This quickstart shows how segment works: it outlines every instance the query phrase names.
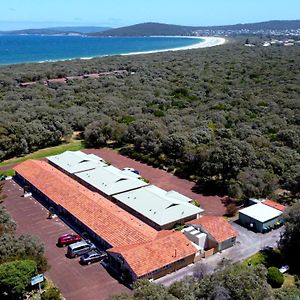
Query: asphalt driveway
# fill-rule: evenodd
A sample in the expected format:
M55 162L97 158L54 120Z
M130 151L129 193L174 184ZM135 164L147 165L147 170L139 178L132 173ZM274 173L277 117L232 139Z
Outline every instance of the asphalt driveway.
M44 244L46 256L51 267L46 276L50 278L60 290L67 300L99 300L106 299L109 295L130 292L126 287L110 276L100 263L92 264L88 266L81 266L78 259L69 259L65 257L66 248L58 248L56 245L57 239L61 234L74 232L58 218L48 220L48 210L32 197L26 198L22 197L23 191L13 180L5 181L4 192L8 197L5 199L4 204L17 224L17 234L23 234L28 233L39 237Z
M280 235L284 228L280 228L272 231L265 234L257 233L252 232L241 226L233 222L231 223L238 233L237 241L236 245L232 247L205 259L203 259L195 264L182 269L175 272L155 281L168 286L174 282L182 279L186 276L192 276L197 264L201 264L204 265L205 271L208 273L212 273L216 268L219 262L221 262L223 258L236 262L242 261L246 259L268 246L273 247L277 247L277 242L280 238Z

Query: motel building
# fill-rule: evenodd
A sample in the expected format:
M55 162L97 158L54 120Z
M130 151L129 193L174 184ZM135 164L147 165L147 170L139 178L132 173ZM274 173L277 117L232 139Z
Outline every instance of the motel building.
M16 174L14 178L16 182L31 192L36 199L52 212L56 213L62 220L71 225L82 235L86 234L100 249L108 251L108 267L124 280L130 282L141 278L156 279L189 265L200 259L204 256L206 250L212 245L213 253L234 244L234 234L230 235L230 224L214 218L211 227L201 223L207 218L202 215L202 209L190 203L191 199L174 191L166 191L142 181L138 175L128 170L121 170L109 165L102 159L94 155L88 155L80 151L72 152L68 151L60 155L48 158L48 162L35 160L28 160L15 167ZM206 234L206 241L200 245L191 235L184 232L172 230L175 224L192 226L200 233ZM223 230L220 237L216 232L219 226L228 228ZM210 241L216 241L216 245Z

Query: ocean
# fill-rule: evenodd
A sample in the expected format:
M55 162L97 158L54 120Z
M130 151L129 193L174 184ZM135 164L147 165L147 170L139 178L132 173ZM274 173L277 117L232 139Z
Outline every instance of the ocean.
M0 35L0 64L12 64L36 62L57 61L61 60L78 59L80 58L85 59L102 56L124 54L164 50L191 46L204 40L185 37L96 37L72 36L53 36L31 35Z

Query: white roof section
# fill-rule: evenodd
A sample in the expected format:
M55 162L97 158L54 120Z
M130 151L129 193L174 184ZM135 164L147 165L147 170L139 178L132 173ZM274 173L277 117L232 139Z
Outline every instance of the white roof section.
M169 191L168 190L167 195L168 197L182 201L186 202L188 203L193 201L192 199L188 197L173 190Z
M263 223L282 215L282 211L276 209L272 207L263 204L263 203L260 203L256 204L240 210L239 212L258 221Z
M120 194L114 196L114 198L126 205L155 223L161 226L192 216L196 216L204 211L204 210L189 203L188 198L174 191L168 192L155 186L151 185L139 189Z
M48 161L52 162L52 163L69 173L74 174L76 173L93 169L97 167L106 167L107 165L104 159L93 154L85 154L84 152L78 151L66 151L63 153L58 155L47 157Z
M108 166L104 167L98 167L88 171L79 172L74 175L92 186L103 193L110 196L116 194L121 193L149 185L147 183L139 179L140 176L130 171L125 170L125 171L119 169L112 166Z

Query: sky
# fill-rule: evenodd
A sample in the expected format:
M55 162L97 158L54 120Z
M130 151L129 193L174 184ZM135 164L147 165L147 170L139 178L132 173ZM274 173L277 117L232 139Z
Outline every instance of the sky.
M0 30L7 30L50 27L53 26L101 26L118 27L136 24L146 22L158 22L172 24L201 26L214 25L227 25L241 23L247 23L274 20L293 20L300 19L300 0L104 0L48 0L44 1L38 0L0 0L1 5L0 14Z

